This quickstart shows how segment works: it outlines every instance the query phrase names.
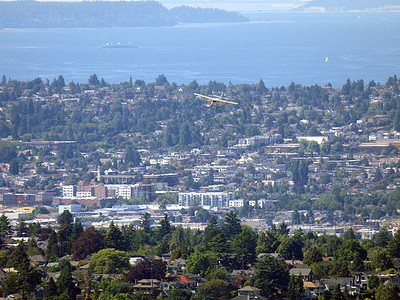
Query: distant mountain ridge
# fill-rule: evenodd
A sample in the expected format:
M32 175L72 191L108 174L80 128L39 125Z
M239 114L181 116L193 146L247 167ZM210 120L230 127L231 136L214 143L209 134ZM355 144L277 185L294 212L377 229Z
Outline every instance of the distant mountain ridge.
M393 10L400 11L400 0L313 0L298 8L295 10L308 11L388 11Z
M179 23L216 22L244 22L248 19L238 13L217 9L206 9L186 7L178 7L169 10L157 1L119 1L51 2L25 1L0 1L0 28L36 28L89 27L128 27L151 26L171 26Z

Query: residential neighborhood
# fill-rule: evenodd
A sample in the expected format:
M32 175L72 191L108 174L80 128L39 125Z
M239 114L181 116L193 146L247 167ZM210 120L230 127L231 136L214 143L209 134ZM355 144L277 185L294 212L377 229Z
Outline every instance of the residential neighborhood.
M400 219L400 140L399 81L395 75L384 84L349 80L340 88L313 86L308 87L293 83L287 87L266 88L262 81L251 85L228 85L212 81L207 85L169 83L163 74L148 84L140 80L111 84L93 74L85 84L65 83L61 75L51 83L40 79L24 82L3 78L0 88L0 228L2 244L0 251L0 289L5 298L52 299L63 295L69 299L116 299L123 294L130 299L370 299L398 299L378 297L381 292L399 297ZM220 103L211 108L193 92L208 94L222 92L239 103L238 107ZM20 285L10 285L11 280L19 279ZM24 285L27 277L32 283Z

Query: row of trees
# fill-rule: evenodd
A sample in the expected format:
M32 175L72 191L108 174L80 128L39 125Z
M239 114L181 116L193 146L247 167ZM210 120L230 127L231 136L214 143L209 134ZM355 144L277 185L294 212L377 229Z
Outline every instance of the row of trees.
M393 259L400 256L400 233L392 237L388 231L382 230L372 239L358 240L351 228L341 237L325 235L319 236L299 230L292 236L288 236L289 231L285 223L273 227L268 231L256 233L252 228L242 225L234 211L227 213L223 221L211 216L204 232L171 226L168 215L162 218L158 227L152 227L150 215L146 213L142 216L141 229L137 229L132 226L124 226L120 228L111 222L109 228L98 230L93 227L83 228L79 222L73 222L71 214L67 211L59 216L59 229L55 231L49 228L41 228L39 224L28 226L19 225L21 235L31 235L28 244L20 243L15 249L3 247L0 251L0 265L16 268L19 272L8 274L0 288L5 294L14 292L29 293L42 281L40 272L29 264L29 256L35 254L45 254L50 261L59 261L59 266L53 271L61 271L58 281L45 280L45 288L47 295L71 295L78 292L73 281L71 273L73 269L68 262L60 258L69 253L75 259L90 264L89 274L109 274L113 273L126 274L115 281L104 283L107 294L114 296L122 292L121 287L116 288L120 283L128 289L132 287L129 283L151 277L163 280L167 268L164 262L148 259L144 260L135 267L130 267L128 261L130 256L135 254L156 255L171 252L171 259L182 258L186 260L186 271L208 278L209 282L197 296L210 293L209 286L216 285L229 295L235 289L226 282L229 272L234 269L246 269L253 267L255 271L255 279L248 283L260 288L264 296L277 297L286 291L298 296L303 286L294 278L290 278L285 260L302 260L313 269L315 280L332 276L350 276L358 272L367 270L395 273ZM0 219L0 233L5 238L11 228L7 218L3 215ZM381 282L372 277L368 293L374 293L380 288ZM46 249L38 248L35 237L42 241L47 241ZM278 253L281 258L275 258L267 253ZM323 257L333 257L324 261ZM86 282L80 282L81 286L85 286Z

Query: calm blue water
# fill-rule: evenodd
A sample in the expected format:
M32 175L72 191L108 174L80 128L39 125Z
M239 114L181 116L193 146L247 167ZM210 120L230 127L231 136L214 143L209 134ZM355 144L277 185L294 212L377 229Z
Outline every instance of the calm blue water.
M286 85L293 81L304 85L332 83L336 87L341 86L347 78L354 80L363 78L366 82L373 79L377 82L385 82L388 77L395 74L400 75L400 13L334 13L328 14L275 13L260 15L250 15L255 20L269 20L248 23L215 25L211 24L195 26L152 28L107 28L85 29L24 29L0 30L0 75L4 74L14 79L29 80L38 77L52 79L62 74L66 81L85 82L93 72L110 83L127 81L131 75L133 80L141 79L151 83L160 74L164 74L169 82L188 83L194 80L203 83L213 80L229 83L255 83L262 79L268 87ZM133 42L138 48L102 48L105 42L119 42L125 43Z

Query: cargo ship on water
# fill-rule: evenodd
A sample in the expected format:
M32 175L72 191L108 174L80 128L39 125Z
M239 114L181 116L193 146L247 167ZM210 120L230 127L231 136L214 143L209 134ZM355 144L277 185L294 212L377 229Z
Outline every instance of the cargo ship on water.
M102 46L104 47L102 48L133 48L138 47L131 42L127 43L115 42L117 43L108 42Z

